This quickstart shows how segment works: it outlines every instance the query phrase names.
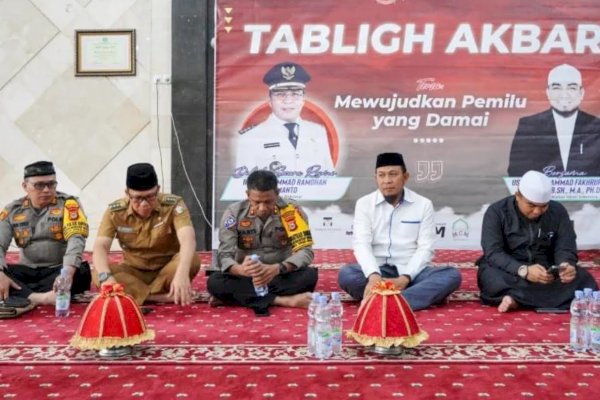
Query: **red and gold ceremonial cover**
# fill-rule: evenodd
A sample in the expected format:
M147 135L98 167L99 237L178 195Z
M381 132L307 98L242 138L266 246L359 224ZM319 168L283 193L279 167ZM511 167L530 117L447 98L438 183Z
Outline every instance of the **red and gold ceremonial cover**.
M71 346L81 349L90 349L99 350L109 348L135 345L147 340L152 340L155 336L154 331L147 328L140 309L133 298L125 293L123 285L119 284L104 284L101 288L101 293L89 305L84 314L78 330L70 342Z
M415 347L423 341L428 339L428 335L425 331L420 329L413 312L408 303L390 281L380 281L373 290L373 295L361 305L353 329L347 332L347 336L366 346L373 345L383 347L399 346L410 347Z

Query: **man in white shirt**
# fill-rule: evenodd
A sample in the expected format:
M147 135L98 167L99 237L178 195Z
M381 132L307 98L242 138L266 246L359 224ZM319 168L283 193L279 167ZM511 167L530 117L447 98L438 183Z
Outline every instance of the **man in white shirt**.
M274 66L265 74L263 81L269 88L269 102L272 112L266 120L254 126L240 131L240 136L237 142L237 151L234 175L239 177L248 175L256 168L269 170L279 175L287 172L297 176L310 176L320 172L330 176L336 176L326 130L322 125L301 118L301 113L305 104L305 89L310 76L302 66L288 61Z
M600 119L578 109L585 95L581 73L573 66L563 64L554 68L549 72L546 92L551 108L543 112L529 116L520 119L511 147L508 171L508 176L519 177L529 170L542 172L551 177L566 176L600 176Z
M413 310L420 310L442 301L461 285L461 275L455 267L431 267L430 262L434 253L433 246L435 240L434 213L432 202L404 186L409 177L402 155L398 153L382 153L377 156L375 178L379 189L357 200L355 209L353 242L354 254L359 264L344 265L338 277L339 286L357 300L369 298L373 287L380 281L385 280L392 281L401 292Z

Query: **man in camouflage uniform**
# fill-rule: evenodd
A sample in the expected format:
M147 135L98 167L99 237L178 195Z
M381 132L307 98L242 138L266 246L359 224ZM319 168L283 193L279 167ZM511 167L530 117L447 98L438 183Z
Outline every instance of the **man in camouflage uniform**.
M187 305L192 302L192 291L191 282L200 269L200 262L195 252L196 245L195 234L189 212L181 197L170 194L159 193L160 188L155 171L152 165L146 163L132 164L127 171L125 197L110 204L102 219L94 246L93 258L94 262L93 280L96 284L121 282L125 287L125 292L133 296L138 304L143 304L146 300ZM108 258L112 242L116 235L125 258L121 264L110 264Z
M34 304L54 304L56 299L53 286L63 266L68 272L72 281L71 294L79 294L90 288L90 269L88 264L82 260L88 229L87 220L78 200L72 196L56 191L57 184L54 166L51 162L39 161L25 167L22 186L27 195L10 203L0 213L0 300L6 299L9 295L28 299ZM20 249L20 262L16 264L6 264L6 253L13 238Z
M312 240L305 214L298 205L280 197L277 185L277 177L270 171L258 170L249 175L247 182L247 193L248 199L231 205L224 214L219 232L219 245L217 257L219 272L213 272L209 277L207 284L209 293L222 302L233 302L254 309L257 315L268 315L268 306L307 307L311 299L310 292L314 290L318 277L317 269L308 266L313 261ZM268 285L268 294L261 296L257 295L254 287ZM259 257L259 261L252 260L250 256L255 254Z

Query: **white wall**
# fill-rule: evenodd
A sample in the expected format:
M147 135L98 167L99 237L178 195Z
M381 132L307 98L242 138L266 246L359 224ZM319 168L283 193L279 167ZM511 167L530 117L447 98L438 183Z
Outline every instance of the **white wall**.
M160 178L164 175L163 191L170 191L170 133L171 85L158 85L158 120L157 115L157 87L152 79L156 75L171 75L171 0L0 0L0 204L4 205L24 194L21 187L24 165L39 160L54 161L57 172L60 190L80 197L90 222L90 235L86 249L91 249L101 217L107 204L123 194L126 166L136 162L152 162ZM130 77L74 77L75 29L135 29L137 38L137 75ZM163 170L161 175L157 132L160 137Z

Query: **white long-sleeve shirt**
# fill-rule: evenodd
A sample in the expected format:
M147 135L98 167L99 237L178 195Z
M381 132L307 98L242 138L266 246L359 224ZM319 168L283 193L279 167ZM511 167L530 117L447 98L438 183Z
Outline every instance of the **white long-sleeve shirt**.
M433 245L436 239L434 223L434 209L431 201L409 189L404 188L404 200L395 207L387 203L379 190L362 197L356 203L353 230L353 244L354 254L366 277L373 273L381 273L379 266L385 264L395 265L400 275L404 274L409 275L412 281L430 262L434 254Z

